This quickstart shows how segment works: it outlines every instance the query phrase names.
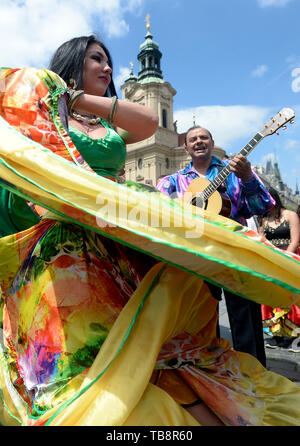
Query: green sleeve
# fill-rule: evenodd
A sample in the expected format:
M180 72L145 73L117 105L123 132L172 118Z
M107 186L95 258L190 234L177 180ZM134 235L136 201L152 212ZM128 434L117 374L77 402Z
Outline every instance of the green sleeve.
M32 226L36 224L40 221L38 216L34 212L27 204L26 200L0 186L0 237L12 234L27 229Z

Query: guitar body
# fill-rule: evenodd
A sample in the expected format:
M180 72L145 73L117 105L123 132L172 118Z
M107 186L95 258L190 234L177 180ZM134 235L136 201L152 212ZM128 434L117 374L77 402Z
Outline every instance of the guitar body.
M216 190L210 195L208 199L202 201L200 193L203 191L211 184L210 181L205 178L200 177L195 179L191 182L187 191L191 196L190 204L194 205L213 213L221 215L225 217L230 217L232 208L230 200L222 195Z

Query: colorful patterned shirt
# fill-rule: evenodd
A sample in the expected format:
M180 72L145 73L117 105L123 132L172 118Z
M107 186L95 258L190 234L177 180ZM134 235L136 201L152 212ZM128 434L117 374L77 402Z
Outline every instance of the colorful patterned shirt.
M259 215L263 214L273 207L275 202L258 176L254 172L249 181L244 181L239 178L233 173L230 174L225 183L226 188L226 192L231 200L232 208L231 218L240 223L246 226L246 220L255 215ZM174 198L183 196L186 192L191 182L200 176L193 168L192 161L186 168L185 168L161 179L157 184L156 189ZM223 161L212 155L212 161L206 172L206 178L211 181L216 177L219 173L228 163L228 161Z

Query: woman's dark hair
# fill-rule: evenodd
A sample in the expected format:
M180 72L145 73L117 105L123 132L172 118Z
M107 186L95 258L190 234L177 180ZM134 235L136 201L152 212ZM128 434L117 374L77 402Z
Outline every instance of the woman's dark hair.
M281 200L279 193L273 188L271 187L267 187L268 191L275 201L275 206L274 206L276 210L275 219L279 219L281 215L281 209L285 209L285 208L282 203ZM267 215L268 215L268 213L264 214Z
M50 70L56 73L70 86L70 79L74 79L76 83L76 89L83 89L82 76L84 59L87 50L90 45L96 43L103 49L107 56L109 66L113 71L113 66L112 59L108 50L104 44L94 35L78 37L76 37L62 44L56 51L52 57L49 67ZM106 91L105 96L116 96L116 88L112 79Z

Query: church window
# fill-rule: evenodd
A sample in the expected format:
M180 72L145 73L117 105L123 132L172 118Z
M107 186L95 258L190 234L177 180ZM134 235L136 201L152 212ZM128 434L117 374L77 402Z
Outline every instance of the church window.
M167 111L168 110L164 109L162 111L162 124L163 128L167 128Z

